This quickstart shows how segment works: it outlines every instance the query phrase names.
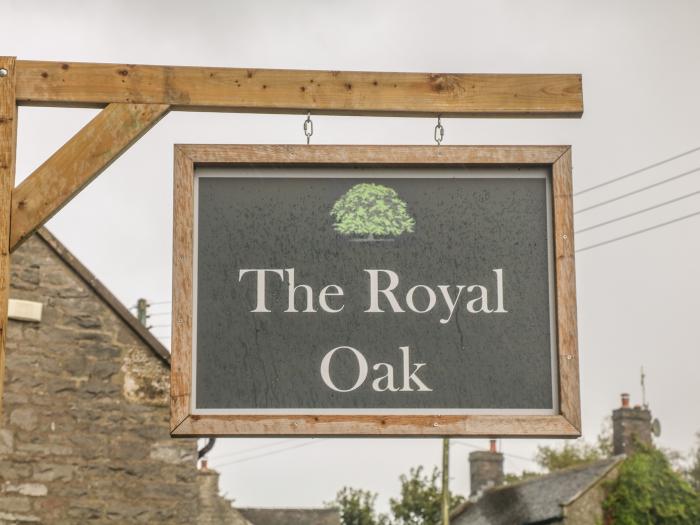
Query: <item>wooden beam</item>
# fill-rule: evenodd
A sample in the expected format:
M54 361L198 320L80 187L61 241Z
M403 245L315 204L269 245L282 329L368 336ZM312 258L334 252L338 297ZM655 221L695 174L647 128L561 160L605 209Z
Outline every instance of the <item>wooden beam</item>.
M178 110L236 111L298 113L374 115L381 114L404 116L412 115L470 117L580 117L583 111L582 80L579 74L449 74L321 71L191 67L27 61L17 61L17 99L20 104L103 107L107 103L167 104Z
M15 189L12 196L10 250L13 250L66 204L84 187L104 170L167 113L169 106L160 104L115 104L108 106L103 110Z
M17 116L17 108L15 96L16 70L15 57L0 57L0 428L2 424L2 405L5 369L5 344L8 320L7 320L10 280L10 252L9 248L10 228L10 208L12 193L14 186L16 150Z

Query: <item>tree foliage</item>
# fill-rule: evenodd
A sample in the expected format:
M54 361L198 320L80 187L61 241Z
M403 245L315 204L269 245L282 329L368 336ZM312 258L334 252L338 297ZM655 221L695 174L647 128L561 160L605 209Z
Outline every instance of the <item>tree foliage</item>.
M561 448L557 448L549 446L540 446L538 447L535 459L539 466L548 472L551 472L588 463L612 456L613 451L612 440L612 422L610 417L604 419L601 429L596 440L595 444L590 444L581 438L574 441L567 441Z
M696 434L697 443L697 447L692 453L691 462L690 466L687 471L687 477L689 482L696 492L700 495L700 433Z
M391 188L373 183L361 183L354 186L335 203L331 211L331 216L337 221L334 225L335 230L342 234L364 236L371 240L376 236L398 236L405 233L414 231L415 221L407 212L407 205L398 196L397 192Z
M388 525L388 519L385 515L379 514L375 511L375 505L377 494L364 490L345 487L337 493L335 502L331 503L331 505L338 507L340 511L341 521L343 525Z
M390 505L393 517L393 523L397 525L439 525L441 521L442 490L437 480L440 476L440 472L436 466L430 475L424 474L423 467L411 468L408 476L404 475L400 476L401 486L400 498L390 500ZM464 501L463 497L450 493L449 497L451 510Z
M336 499L331 505L340 508L342 525L441 525L441 512L442 492L439 482L440 472L436 467L430 475L424 473L423 467L417 467L410 470L409 474L400 476L401 488L400 497L390 499L391 516L377 513L375 509L376 494L367 491L345 487L337 494ZM464 501L463 497L450 493L450 507L451 511Z
M615 525L695 525L700 523L700 497L684 479L673 470L667 457L657 448L640 446L639 451L630 456L621 464L618 477L609 484L607 497L603 505L607 523Z
M605 456L597 446L588 443L581 438L572 442L565 442L561 448L557 448L549 446L539 446L535 458L538 465L547 471L551 472L571 467L586 464L601 459Z

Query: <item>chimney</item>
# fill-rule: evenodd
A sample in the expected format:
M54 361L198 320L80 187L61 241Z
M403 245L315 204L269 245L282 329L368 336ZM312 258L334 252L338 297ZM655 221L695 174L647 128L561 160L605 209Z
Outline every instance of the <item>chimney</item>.
M647 408L638 406L630 407L629 394L623 393L621 396L621 407L613 411L612 417L613 425L613 455L631 454L639 444L652 445L652 420L651 413Z
M503 467L503 454L496 451L496 439L490 440L489 451L474 451L469 454L470 472L470 497L475 497L488 488L502 484L504 476Z

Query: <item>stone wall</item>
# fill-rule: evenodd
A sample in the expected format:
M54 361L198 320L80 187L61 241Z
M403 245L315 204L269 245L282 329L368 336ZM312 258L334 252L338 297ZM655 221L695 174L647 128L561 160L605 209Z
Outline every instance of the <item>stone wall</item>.
M493 451L474 451L469 454L470 476L470 497L476 496L482 491L495 486L502 485L504 478L503 464L504 460L503 454Z
M249 521L244 518L242 514L231 506L231 502L227 500L219 494L219 473L214 470L208 469L204 461L204 466L199 472L198 478L199 492L199 513L197 525L252 525Z
M11 258L11 298L39 301L45 306L41 323L9 321L4 408L0 430L0 523L45 523L54 525L86 523L197 523L198 493L195 440L172 440L169 435L168 366L115 312L41 237L33 236Z
M624 406L613 411L612 419L613 425L613 455L632 454L639 445L651 446L652 442L652 421L651 412L647 409L639 407L626 407Z
M619 468L620 462L618 464L573 502L563 508L565 518L564 525L601 525L604 521L604 517L602 505L607 495L607 484L619 476Z

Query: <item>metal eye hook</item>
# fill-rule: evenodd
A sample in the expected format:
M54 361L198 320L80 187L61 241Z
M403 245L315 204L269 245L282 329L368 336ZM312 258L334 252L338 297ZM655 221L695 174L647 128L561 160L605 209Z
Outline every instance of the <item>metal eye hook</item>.
M309 112L308 111L306 120L304 122L303 127L304 133L306 137L307 145L311 144L310 143L311 136L313 135L313 123L311 119L311 113Z
M444 128L441 123L441 118L439 115L437 118L437 125L435 126L434 133L434 139L438 147L439 145L440 147L442 140L443 142L445 132Z

